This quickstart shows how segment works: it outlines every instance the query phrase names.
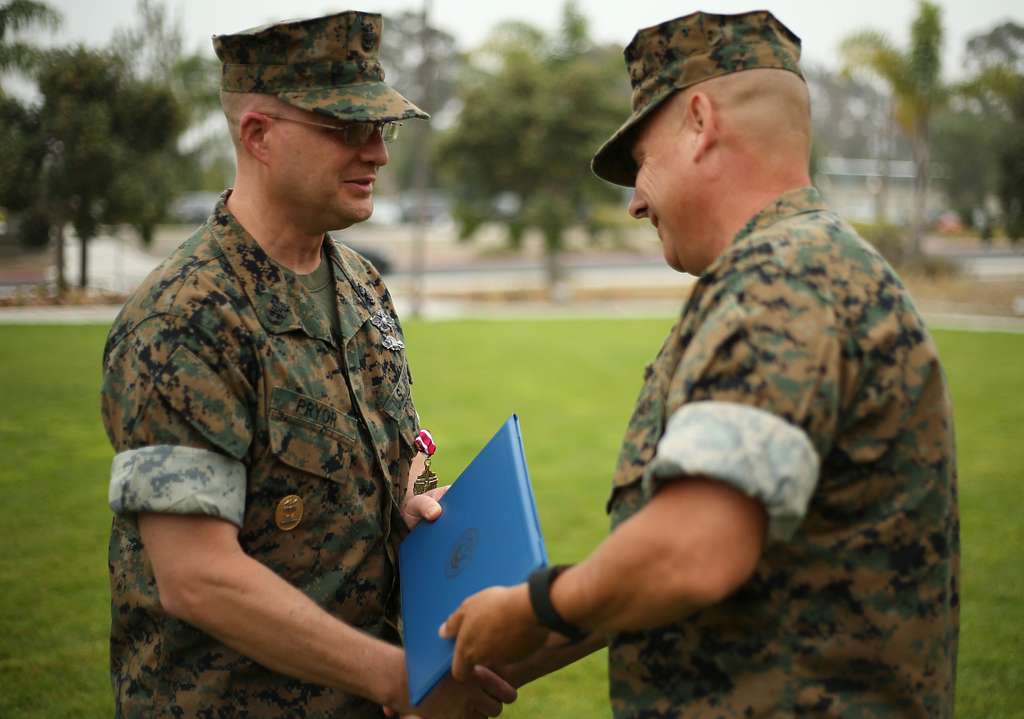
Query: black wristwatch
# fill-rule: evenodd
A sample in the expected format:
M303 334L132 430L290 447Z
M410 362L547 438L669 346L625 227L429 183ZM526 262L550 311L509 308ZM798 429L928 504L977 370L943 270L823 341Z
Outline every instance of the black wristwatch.
M556 610L551 602L550 593L551 585L557 576L572 565L556 565L538 569L531 573L528 579L528 588L531 605L539 623L543 626L567 637L572 644L580 641L587 636L586 632L566 621Z

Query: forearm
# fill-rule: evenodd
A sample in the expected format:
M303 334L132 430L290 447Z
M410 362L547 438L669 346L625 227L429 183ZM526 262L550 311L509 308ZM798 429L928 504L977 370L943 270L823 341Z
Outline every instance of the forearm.
M552 601L563 618L590 632L605 636L613 632L646 629L674 622L699 609L721 601L751 575L760 554L765 522L761 506L722 484L708 480L690 479L665 486L643 510L619 526L586 561L562 573L552 587Z
M552 632L545 646L526 659L504 667L498 672L515 686L520 687L541 677L559 670L603 648L608 644L605 635L591 634L579 642L572 644L559 634Z
M247 557L238 561L220 562L223 566L204 574L203 580L189 590L192 597L183 603L183 618L233 649L274 671L309 682L336 687L383 704L400 705L402 698L395 695L395 688L404 687L404 681L395 681L396 674L404 678L404 665L400 649L355 629L328 614L305 595L259 562Z
M143 514L139 516L140 532L154 570L163 607L169 614L189 623L272 670L310 682L337 687L372 700L400 707L405 701L404 661L400 649L357 630L328 614L312 600L261 563L246 555L236 541L237 528L224 521L201 517Z

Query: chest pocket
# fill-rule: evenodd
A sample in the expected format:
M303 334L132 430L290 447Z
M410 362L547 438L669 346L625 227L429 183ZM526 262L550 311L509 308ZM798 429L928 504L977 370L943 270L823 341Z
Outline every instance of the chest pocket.
M414 405L409 395L409 384L400 382L383 402L382 407L385 413L397 423L399 437L407 446L412 447L418 427L418 419Z
M331 405L279 386L272 391L269 427L271 450L278 459L289 466L314 475L337 481L352 467L359 429L356 420Z

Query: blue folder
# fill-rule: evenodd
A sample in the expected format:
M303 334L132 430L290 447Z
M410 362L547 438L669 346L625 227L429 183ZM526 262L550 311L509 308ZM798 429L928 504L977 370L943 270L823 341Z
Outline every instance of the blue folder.
M410 699L415 706L450 672L455 642L438 637L439 625L469 596L490 586L511 586L525 581L533 570L547 565L547 557L527 469L518 417L511 416L451 486L441 501L444 513L434 522L422 521L401 544L399 560L404 640Z

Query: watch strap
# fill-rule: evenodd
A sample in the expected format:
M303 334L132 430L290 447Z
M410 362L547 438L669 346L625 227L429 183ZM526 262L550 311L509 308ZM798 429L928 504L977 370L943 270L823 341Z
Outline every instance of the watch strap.
M528 588L531 605L538 622L544 627L569 638L571 643L575 643L586 637L587 633L566 621L556 610L551 600L550 593L552 583L559 574L567 569L572 565L556 565L537 569L528 576Z

